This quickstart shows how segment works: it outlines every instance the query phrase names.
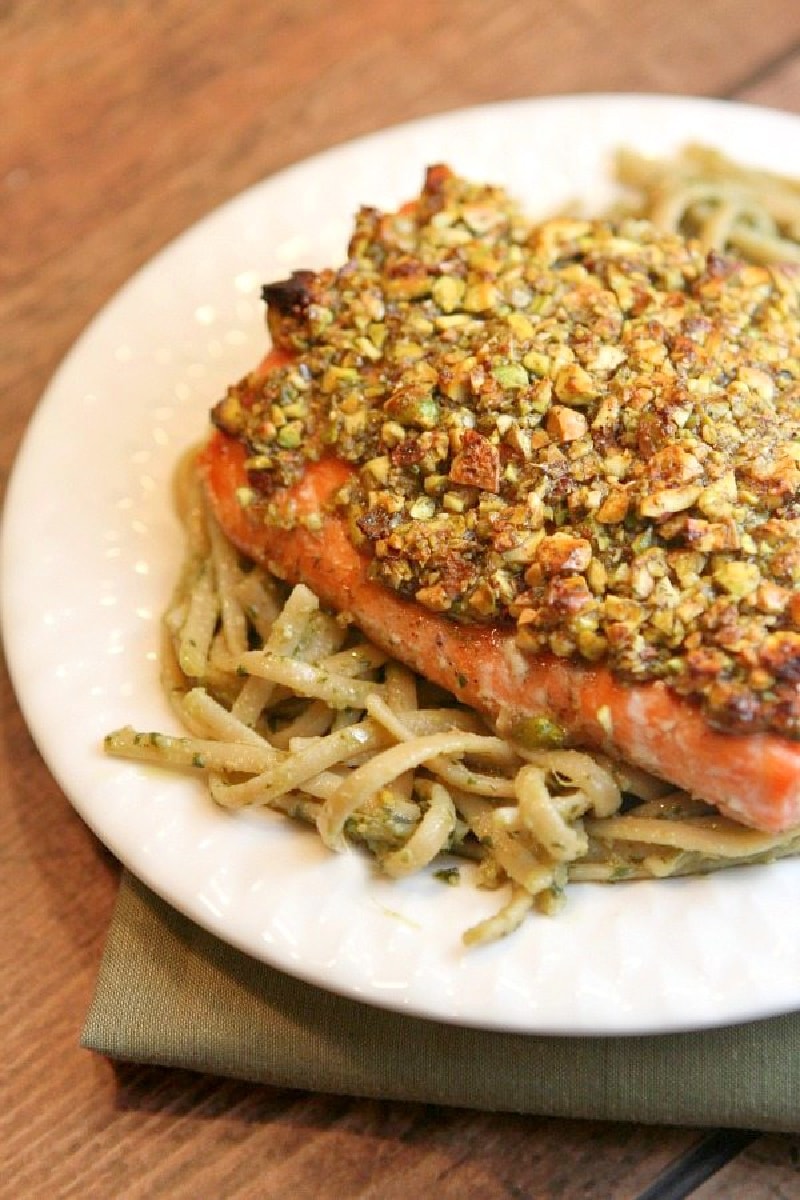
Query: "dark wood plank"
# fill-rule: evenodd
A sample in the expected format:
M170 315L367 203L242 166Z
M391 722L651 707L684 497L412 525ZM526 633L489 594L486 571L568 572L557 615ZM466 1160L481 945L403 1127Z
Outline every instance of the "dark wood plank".
M755 1142L700 1187L694 1194L693 1200L792 1200L800 1195L800 1137L765 1135Z

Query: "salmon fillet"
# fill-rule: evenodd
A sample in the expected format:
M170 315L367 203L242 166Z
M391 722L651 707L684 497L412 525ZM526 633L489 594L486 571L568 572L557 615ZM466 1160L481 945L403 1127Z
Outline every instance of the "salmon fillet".
M574 744L591 747L645 769L713 805L731 818L768 832L781 832L800 825L800 745L770 731L741 735L712 730L699 708L658 682L629 685L604 668L554 656L521 653L511 627L460 624L405 598L369 577L369 559L352 545L344 520L330 509L330 501L354 469L331 455L307 464L300 480L271 494L276 509L292 510L295 519L291 528L272 523L240 504L241 489L247 486L246 448L234 438L216 430L201 454L200 469L212 508L225 533L242 552L290 583L305 582L331 609L347 613L374 643L496 722L501 715L511 718L546 715L563 725Z

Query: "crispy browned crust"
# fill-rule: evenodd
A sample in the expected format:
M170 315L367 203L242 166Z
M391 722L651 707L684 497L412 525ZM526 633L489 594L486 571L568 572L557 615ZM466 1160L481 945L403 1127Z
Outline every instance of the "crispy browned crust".
M290 356L280 367L242 380L215 409L216 424L248 445L255 494L299 478L305 462L329 448L359 470L339 500L354 542L370 554L375 578L432 610L469 622L516 621L521 647L606 664L629 680L658 679L701 702L711 723L725 729L769 729L800 737L800 275L793 266L753 266L726 259L642 224L555 220L532 226L500 189L464 182L439 166L430 170L418 203L393 215L363 208L356 219L347 262L339 271L303 272L265 289L273 340Z

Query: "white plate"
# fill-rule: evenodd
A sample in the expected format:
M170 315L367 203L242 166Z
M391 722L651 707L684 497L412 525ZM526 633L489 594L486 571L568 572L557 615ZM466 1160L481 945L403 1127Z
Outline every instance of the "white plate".
M157 625L181 555L181 536L170 506L170 474L181 449L204 434L209 406L261 355L265 342L258 286L295 268L341 261L354 208L361 203L392 205L418 190L425 164L444 160L471 177L505 183L535 213L545 213L578 193L600 208L609 198L608 166L612 149L624 143L659 154L692 139L714 144L741 159L800 176L800 120L785 114L693 99L583 96L515 102L436 117L338 147L254 187L194 227L137 274L91 325L60 368L31 423L9 487L2 550L2 613L9 666L26 719L53 774L89 825L118 857L157 892L215 934L285 971L364 1001L452 1022L532 1032L623 1033L689 1028L762 1016L800 1007L800 861L687 880L572 889L566 909L556 918L531 918L513 938L481 950L463 951L459 933L494 907L498 899L464 885L451 889L429 877L394 883L379 880L359 853L330 857L312 834L276 817L232 817L216 810L197 783L105 758L100 748L103 733L126 722L154 730L175 728L158 686Z

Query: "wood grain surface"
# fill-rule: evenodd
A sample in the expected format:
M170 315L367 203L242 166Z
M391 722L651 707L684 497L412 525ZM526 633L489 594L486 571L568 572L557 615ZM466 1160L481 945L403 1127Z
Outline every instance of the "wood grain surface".
M791 0L460 0L371 0L220 0L216 3L163 0L7 0L0 4L0 465L3 489L27 422L53 370L81 330L130 274L180 231L242 188L315 151L402 120L490 100L576 91L651 91L728 97L800 112L800 7ZM36 753L3 668L0 674L0 995L1 1067L0 1195L12 1197L336 1197L544 1198L753 1200L800 1196L800 1138L735 1136L706 1131L536 1119L287 1092L171 1070L114 1065L77 1047L118 882L118 866L72 811Z

